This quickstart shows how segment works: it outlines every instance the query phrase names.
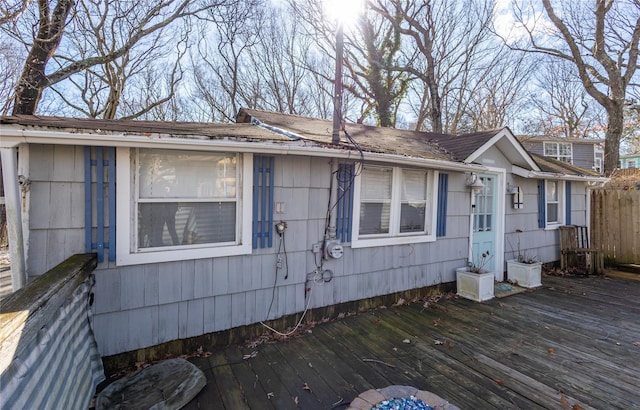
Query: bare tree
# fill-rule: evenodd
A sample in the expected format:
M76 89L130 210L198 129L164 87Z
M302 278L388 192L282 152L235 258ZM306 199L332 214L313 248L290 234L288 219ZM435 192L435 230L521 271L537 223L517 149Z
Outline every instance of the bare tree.
M410 85L409 107L416 116L415 126L417 130L428 129L434 132L449 132L468 131L496 125L507 118L507 110L518 98L528 71L525 67L520 56L507 56L504 49L500 46L491 30L494 8L491 2L466 1L451 3L411 0L374 0L371 7L394 24L406 40L403 45L406 65L401 69L415 78Z
M343 102L352 109L342 109L348 117L350 112L358 123L371 119L378 125L387 127L395 125L399 106L408 89L409 78L407 74L398 69L402 58L400 33L388 20L375 13L364 11L353 28L344 32L344 54L342 62L344 70L342 80L344 89ZM335 67L337 22L326 13L321 2L311 0L293 1L289 2L299 20L305 22L306 35L313 39L318 54L333 59ZM317 76L322 77L327 84L333 84L335 80L335 72L324 72L310 65L306 68Z
M410 78L406 72L399 70L401 54L401 36L395 25L378 16L367 13L359 20L360 38L361 45L355 43L346 50L347 57L344 62L350 73L352 83L349 87L349 91L365 103L359 122L366 118L372 110L376 121L376 125L384 127L395 127L400 102L407 92Z
M537 84L536 91L532 93L531 102L539 114L536 118L532 118L532 127L540 133L571 138L595 137L599 131L604 130L601 120L601 114L598 109L598 105L586 92L580 80L575 72L575 67L566 62L552 59L546 61L540 61L538 71L535 76Z
M262 19L266 5L258 0L248 0L240 2L233 2L224 6L210 9L200 35L201 39L198 48L198 54L192 58L194 89L194 98L198 99L205 110L199 114L200 119L219 121L234 121L236 115L241 107L256 108L261 97L261 85L252 69L249 52L258 43L264 23ZM212 32L212 25L217 29Z
M503 127L519 118L527 100L528 94L527 88L533 67L525 54L521 53L510 52L505 47L493 53L490 63L478 71L483 74L471 81L466 89L466 96L462 96L459 103L462 108L455 111L459 118L451 124L456 131L472 132Z
M288 9L276 7L266 10L262 18L263 26L262 34L255 46L248 51L249 58L262 87L262 100L258 105L263 109L292 114L312 115L314 110L311 98L317 94L310 90L312 86L309 82L309 73L305 68L305 64L309 61L311 45L309 39L302 36L300 30Z
M564 2L553 5L550 0L541 0L550 25L536 26L540 22L531 16L533 7L515 9L519 20L528 32L528 45L513 45L527 51L546 54L574 65L585 90L594 100L604 108L607 116L607 129L605 135L605 157L604 170L608 175L617 167L619 156L620 141L623 134L624 124L624 109L627 90L634 78L638 64L638 46L640 39L640 2L636 0L595 0L591 5L584 2Z
M51 87L54 96L88 117L112 119L117 117L130 119L142 116L147 112L157 106L165 103L174 96L176 83L183 77L179 62L187 50L188 21L184 19L152 33L118 57L104 63L95 65ZM126 34L134 30L139 23L132 14L131 4L124 2L105 2L101 0L78 0L76 13L85 17L73 19L69 25L67 40L64 44L65 52L86 58L92 55L110 55L127 40ZM164 95L159 93L165 80L169 83ZM155 73L155 82L147 77ZM135 7L142 8L139 2ZM150 82L153 88L148 88Z
M22 15L27 9L32 0L4 0L0 5L0 24L5 24L14 21Z
M177 20L199 11L192 8L190 0L168 0L156 1L146 0L134 2L115 2L103 1L95 4L103 8L110 4L120 4L119 9L113 11L118 17L128 20L130 32L120 31L124 25L108 27L107 17L113 17L113 14L101 14L105 17L102 23L105 31L113 29L112 35L120 40L112 42L117 46L104 53L89 54L78 58L73 54L67 54L57 51L63 40L63 36L70 24L80 18L88 18L74 0L58 0L54 2L45 0L38 0L36 5L23 13L20 18L24 25L35 27L32 33L13 29L8 24L1 27L4 31L27 46L29 50L15 94L13 109L13 114L35 114L44 90L74 75L97 65L104 65L124 56L140 43ZM83 33L87 42L95 41L94 33L88 30Z
M18 47L5 40L0 40L0 114L5 115L9 113L11 109L11 101L16 83L19 77L21 65L23 58L20 54Z

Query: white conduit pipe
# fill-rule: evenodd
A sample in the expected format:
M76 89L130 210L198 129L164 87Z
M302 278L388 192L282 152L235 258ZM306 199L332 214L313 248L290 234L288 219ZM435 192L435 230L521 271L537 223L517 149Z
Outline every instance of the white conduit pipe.
M14 292L27 285L26 263L25 257L23 237L21 211L21 198L18 184L17 165L17 148L1 148L0 152L2 164L7 221L7 227L9 243L9 248L11 260L12 286Z

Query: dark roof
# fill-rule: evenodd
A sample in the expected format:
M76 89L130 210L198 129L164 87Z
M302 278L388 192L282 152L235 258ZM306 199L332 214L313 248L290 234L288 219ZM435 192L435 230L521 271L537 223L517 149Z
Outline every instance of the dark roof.
M603 176L596 171L584 168L548 157L543 156L538 154L530 153L531 156L538 165L542 172L561 174L580 176L589 176L600 177Z
M363 151L440 160L455 161L455 156L437 144L432 140L439 134L370 126L359 124L347 123L345 127L346 131ZM332 131L333 125L332 121L294 115L269 112L250 109L241 109L236 118L237 122L254 122L273 128L284 130L302 137L306 140L310 140L320 143L330 145L332 140ZM354 149L341 131L341 148Z
M247 140L290 140L285 137L248 124L184 122L144 121L136 120L120 120L84 119L30 115L10 116L0 117L0 124L29 126L36 127L53 128L70 132L83 132L99 134L126 134L147 136L154 135L162 135L188 137L199 139L214 139L235 138Z
M498 129L461 135L460 136L443 134L441 135L433 134L432 141L436 142L443 147L454 154L457 160L463 161L480 148L503 129Z

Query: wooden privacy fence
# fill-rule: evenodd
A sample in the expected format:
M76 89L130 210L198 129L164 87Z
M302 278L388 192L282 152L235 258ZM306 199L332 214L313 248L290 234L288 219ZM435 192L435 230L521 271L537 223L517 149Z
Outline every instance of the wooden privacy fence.
M592 242L591 247L596 249L603 255L605 265L610 266L621 264L640 264L640 190L632 189L628 190L603 188L592 191L591 198L591 234Z

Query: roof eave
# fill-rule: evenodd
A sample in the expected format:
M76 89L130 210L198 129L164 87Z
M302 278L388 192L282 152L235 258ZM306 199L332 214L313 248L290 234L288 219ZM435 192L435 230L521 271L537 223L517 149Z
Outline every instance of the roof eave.
M525 178L546 179L553 179L571 181L594 182L601 182L603 183L609 181L610 178L597 176L581 175L575 175L567 174L555 173L540 171L535 171L529 170L513 165L512 168L512 174Z
M115 133L100 134L83 132L66 132L37 129L29 129L10 127L3 127L2 138L0 142L0 148L13 148L23 144L44 144L123 147L141 148L146 147L184 149L206 151L213 151L258 152L266 154L291 155L304 155L308 156L356 160L360 158L359 152L342 147L334 148L325 144L315 143L308 141L284 141L280 140L254 141L237 141L227 138L218 139L204 138L191 138L177 137L164 134L142 135ZM438 159L411 157L395 154L365 152L366 160L388 163L395 163L402 162L403 165L428 167L443 170L466 172L479 172L486 171L487 168L481 165L462 163Z

